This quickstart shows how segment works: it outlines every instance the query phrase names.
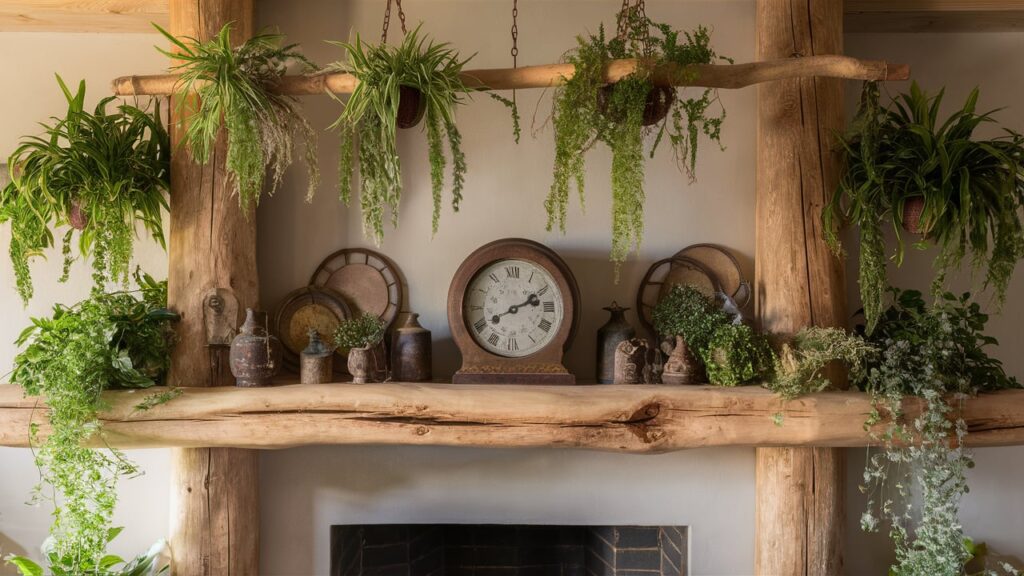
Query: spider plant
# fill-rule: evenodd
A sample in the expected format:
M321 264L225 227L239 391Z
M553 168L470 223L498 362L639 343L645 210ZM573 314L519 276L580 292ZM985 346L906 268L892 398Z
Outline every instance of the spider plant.
M73 257L72 243L74 232L78 230L78 251L84 257L91 257L94 284L99 288L108 281L127 283L137 221L163 247L162 212L167 209L166 193L169 181L169 137L161 122L159 103L149 112L125 104L116 106L116 111L106 110L114 98L104 98L91 113L84 109L86 87L83 80L74 94L58 75L57 80L68 102L67 115L43 126L44 135L24 138L8 160L11 180L0 192L0 222L10 222L12 230L10 250L18 293L26 304L34 293L28 262L54 245L54 228L69 226L63 237L64 272L61 279L66 281Z
M660 143L667 137L680 167L693 180L699 139L702 134L720 145L720 134L725 112L711 113L712 104L718 102L717 91L704 88L684 98L684 89L671 86L691 83L695 74L689 66L730 59L718 56L710 46L710 32L701 26L693 32L681 33L667 25L653 22L637 7L628 7L618 13L619 34L607 39L603 24L596 35L577 36L577 47L566 55L565 61L575 66L575 73L554 94L552 118L555 134L555 154L553 180L545 205L548 217L548 231L556 226L564 233L571 185L575 184L582 205L584 198L585 155L598 141L611 148L612 228L611 260L616 263L616 272L631 250L639 248L644 231L644 166L645 142L650 135L653 140L649 152L652 157ZM606 83L605 71L612 60L634 58L640 63L634 72L611 85Z
M984 124L994 122L993 112L975 113L979 90L973 90L963 105L944 121L938 115L944 93L930 97L914 83L909 94L900 94L888 110L879 104L879 89L875 83L865 84L859 111L848 132L839 139L846 158L846 171L823 214L826 239L837 254L842 253L837 230L840 223L854 223L860 228L861 249L859 278L868 332L874 329L881 311L887 285L886 264L888 259L901 266L904 255L904 227L908 227L904 210L909 202L924 201L918 227L922 239L913 245L924 248L931 242L939 248L932 290L936 296L943 294L947 271L958 269L969 253L975 269L985 268L983 288L991 288L998 303L1004 301L1006 288L1017 261L1024 257L1024 224L1021 219L1024 206L1024 136L1006 129L1003 136L986 140L973 138L975 129ZM887 223L897 238L895 250L887 255L882 232Z
M279 186L285 171L292 163L295 136L301 137L305 148L304 158L308 171L307 200L311 199L319 183L315 132L306 119L297 112L295 98L274 93L272 89L278 84L289 63L298 63L314 70L316 66L295 49L296 44L282 46L283 35L267 33L257 34L237 47L232 47L230 22L213 38L203 43L192 37L176 38L158 25L153 24L177 49L173 53L157 48L161 52L182 62L171 69L181 74L176 88L178 121L186 127L185 141L193 158L203 164L210 161L222 125L227 133L226 168L233 181L241 209L248 215L250 206L258 204L265 182L268 166L271 175L268 194L272 195Z
M427 137L433 202L432 231L437 233L441 210L445 168L448 161L443 150L446 142L451 155L451 178L452 210L458 212L461 203L466 169L465 157L461 147L461 135L455 122L454 109L472 89L466 85L461 74L466 61L447 43L436 43L420 31L421 26L417 26L397 46L364 44L358 35L353 43L332 42L347 52L347 61L334 63L330 68L353 74L359 81L332 128L337 128L341 133L340 196L347 205L350 201L355 164L358 160L361 181L360 196L364 233L372 236L378 245L383 241L385 207L390 213L392 226L397 227L402 188L401 165L396 142L401 99L413 97L417 90L425 104L424 120ZM518 116L511 102L499 96L491 96L511 107L518 142Z

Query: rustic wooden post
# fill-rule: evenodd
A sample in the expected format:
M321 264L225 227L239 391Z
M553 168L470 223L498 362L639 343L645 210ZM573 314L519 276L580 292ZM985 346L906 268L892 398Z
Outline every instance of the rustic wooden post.
M180 340L173 357L170 377L173 385L203 387L233 384L226 360L226 347L212 344L207 325L219 317L221 342L239 322L238 312L258 304L255 216L242 214L225 173L225 145L223 134L208 166L193 163L184 149L179 148L184 131L173 129L173 141L168 288L170 306L181 313ZM248 576L258 574L259 543L258 478L258 452L238 449L175 449L172 456L171 543L175 575ZM170 0L170 33L206 40L212 37L228 22L234 22L232 38L239 43L253 34L253 0Z
M792 333L807 325L842 326L846 321L842 264L828 252L821 235L821 209L838 179L838 162L831 147L834 131L842 128L843 121L841 80L811 78L762 84L758 93L758 133L756 255L756 311L764 329L779 333ZM842 535L844 522L843 459L842 450L809 448L759 448L756 457L756 526L755 573L766 576L830 576L842 573ZM842 53L843 0L756 0L757 60Z

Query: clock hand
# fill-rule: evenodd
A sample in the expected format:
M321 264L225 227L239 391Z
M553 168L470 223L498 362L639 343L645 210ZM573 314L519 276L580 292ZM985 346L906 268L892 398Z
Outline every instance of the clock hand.
M520 308L529 305L536 307L540 305L540 299L535 293L528 296L526 301L518 305L511 305L507 311L503 313L494 315L491 320L493 324L499 324L502 316L509 314L516 314Z

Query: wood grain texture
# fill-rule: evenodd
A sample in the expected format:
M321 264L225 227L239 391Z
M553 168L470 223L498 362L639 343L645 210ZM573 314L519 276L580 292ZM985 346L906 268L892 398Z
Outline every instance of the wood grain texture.
M855 33L886 32L988 32L1024 30L1024 0L845 0L845 31Z
M686 85L733 89L776 80L815 76L861 80L901 80L909 78L909 66L828 54L800 59L785 58L734 65L695 65L683 70L673 67L664 67L655 72L654 79L656 83L668 85ZM462 73L463 80L472 88L484 90L502 90L551 87L561 85L574 74L574 66L570 64L550 64L507 69L491 69L469 70ZM274 90L279 93L293 95L338 94L351 93L359 82L351 74L333 73L304 76L285 76ZM172 74L118 77L111 84L115 95L123 96L140 95L167 95L173 93L178 77ZM605 71L605 81L615 82L634 72L637 65L637 60L614 60Z
M185 129L175 121L171 134L175 152L171 160L170 229L168 284L169 306L181 314L178 330L179 341L172 356L170 382L179 386L213 387L234 384L227 363L227 346L208 346L203 310L205 296L213 289L229 289L238 301L240 314L248 307L258 308L258 286L255 214L242 214L225 170L226 141L222 132L208 165L195 164L181 145ZM172 451L172 525L171 530L172 572L184 576L245 576L258 574L259 545L258 454L252 450L205 449L179 449ZM189 36L204 40L214 37L225 24L234 22L233 41L242 42L253 34L253 0L170 0L169 32L178 36ZM172 98L172 112L178 103Z
M144 412L135 406L153 391L121 391L104 393L110 407L100 415L104 435L94 442L127 448L182 446L276 449L310 445L428 445L494 447L565 447L640 453L655 453L710 446L761 446L862 447L873 442L862 426L872 407L867 395L857 392L826 392L787 402L759 387L724 388L704 386L610 386L473 385L390 383L358 385L350 384L291 385L251 389L227 387L185 389L182 397ZM964 402L962 415L969 428L968 445L976 446L1024 444L1024 391L1016 390L982 395ZM40 423L42 434L47 434L45 404L38 398L24 398L19 387L0 385L0 445L27 447L29 422ZM908 400L904 409L909 418L920 412L921 402Z
M168 20L168 0L3 0L0 4L0 32L104 32L155 33L152 22L166 27Z
M838 180L838 159L833 149L833 133L843 128L842 85L837 79L811 77L759 85L758 98L758 127L755 274L755 309L763 329L777 334L792 334L806 326L846 326L844 281L841 263L829 252L821 232L821 211ZM757 492L755 574L814 576L842 574L842 528L844 524L842 453L837 449L809 448L763 448L757 449L756 480ZM843 0L756 0L757 60L791 57L798 60L820 54L842 54Z

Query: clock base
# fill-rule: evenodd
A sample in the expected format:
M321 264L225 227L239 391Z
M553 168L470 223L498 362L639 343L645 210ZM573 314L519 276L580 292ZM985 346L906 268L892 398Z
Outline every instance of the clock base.
M511 373L477 372L466 370L461 370L454 374L452 380L452 384L508 384L527 385L531 384L544 385L572 385L576 384L575 376L569 372L553 373L549 372L543 373L531 373L521 372Z

